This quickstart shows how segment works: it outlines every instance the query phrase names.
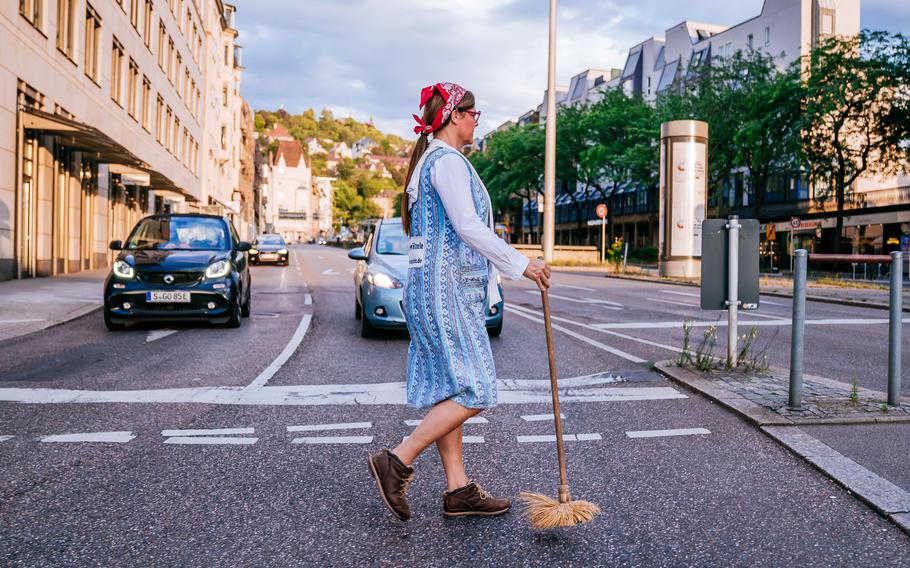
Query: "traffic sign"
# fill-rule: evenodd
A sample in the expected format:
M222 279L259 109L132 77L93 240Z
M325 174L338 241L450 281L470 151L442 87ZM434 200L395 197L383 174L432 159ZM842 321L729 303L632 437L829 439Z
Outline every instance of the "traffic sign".
M608 213L608 209L606 205L602 203L597 205L596 210L596 215L601 218L605 218L606 217Z
M776 240L776 226L772 223L768 223L766 226L766 240L772 241Z
M701 298L700 307L705 310L720 310L727 309L729 264L728 221L724 219L706 219L702 225ZM738 274L737 285L738 296L743 310L753 310L759 307L759 222L753 219L740 219L741 228L737 232L738 247L737 270Z
M790 224L792 228L796 229L800 227L801 223L801 219L799 217L793 216L790 220Z

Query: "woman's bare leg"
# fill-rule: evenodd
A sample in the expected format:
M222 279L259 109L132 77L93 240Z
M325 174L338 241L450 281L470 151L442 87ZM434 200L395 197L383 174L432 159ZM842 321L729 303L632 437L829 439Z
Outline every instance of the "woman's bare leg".
M418 455L431 444L442 438L463 424L467 419L480 413L482 409L467 408L450 399L433 406L411 435L406 438L402 443L391 451L407 465L411 465Z
M445 471L448 487L448 492L465 486L470 482L465 472L462 458L463 426L459 425L456 429L436 441L436 445Z

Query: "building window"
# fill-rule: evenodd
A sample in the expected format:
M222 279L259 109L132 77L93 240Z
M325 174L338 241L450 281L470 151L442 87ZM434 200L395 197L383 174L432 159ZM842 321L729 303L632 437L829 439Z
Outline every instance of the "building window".
M40 31L41 27L42 6L43 0L19 0L19 13L34 27Z
M175 60L175 45L172 39L169 36L168 41L168 55L167 72L167 76L169 81L173 86L174 82Z
M769 47L770 43L770 27L765 27L764 30L764 45Z
M179 147L180 121L175 116L174 122L174 126L171 132L172 134L171 148L172 152L175 156L179 156Z
M127 81L127 111L131 117L138 121L140 104L139 97L140 85L139 87L140 75L138 66L134 60L129 59Z
M137 32L139 32L139 15L140 11L139 8L140 0L130 0L131 4L130 9L130 20L132 25Z
M156 115L155 130L156 128L156 141L163 145L165 129L165 107L163 98L159 95L157 98Z
M189 107L189 103L191 98L191 94L190 83L191 82L190 75L189 66L185 70L183 85L183 94L185 106Z
M228 105L228 97L229 89L227 85L226 84L223 88L223 106L227 107Z
M747 37L747 48L751 50L752 48L753 50L753 34L749 33Z
M178 95L182 97L181 88L182 71L183 69L182 60L182 56L178 53L176 56L176 64L174 82Z
M152 0L144 0L143 39L147 48L151 49L152 33L154 16L153 15L153 9Z
M165 64L167 52L166 49L166 43L167 37L165 25L163 21L159 21L158 46L158 64L163 72L166 68L166 64Z
M111 97L118 105L123 106L122 92L123 82L124 48L115 37L113 40L112 55L111 80Z
M86 4L85 26L84 33L84 73L97 84L100 82L99 73L99 66L100 60L99 53L101 34L101 20L97 13L90 4Z
M819 30L822 37L826 37L834 35L835 23L835 15L834 10L827 8L822 8L820 11L820 26Z
M152 93L151 92L151 82L149 78L143 75L141 111L141 122L142 126L146 131L150 132L150 106Z
M57 48L66 55L69 59L73 60L74 25L74 10L76 0L59 0L58 4L57 23Z
M226 150L227 146L227 127L223 125L222 124L221 131L221 146L222 150Z
M171 135L173 120L173 116L171 108L168 106L166 110L166 120L164 133L163 138L163 143L166 149L170 152L171 150Z

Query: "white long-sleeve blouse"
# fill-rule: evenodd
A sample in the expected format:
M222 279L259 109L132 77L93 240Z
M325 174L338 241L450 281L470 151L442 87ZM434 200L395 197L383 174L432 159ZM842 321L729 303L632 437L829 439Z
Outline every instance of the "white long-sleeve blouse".
M439 158L430 173L431 181L437 192L453 227L460 237L472 248L491 261L498 270L514 281L521 278L529 262L528 258L524 256L498 236L489 225L488 220L483 220L477 215L470 188L472 172L483 185L479 176L460 156L449 154ZM423 156L440 147L453 148L444 142L434 139L430 144ZM411 195L409 201L414 204L417 195ZM420 163L415 171L415 178L419 176ZM409 193L413 190L409 187Z

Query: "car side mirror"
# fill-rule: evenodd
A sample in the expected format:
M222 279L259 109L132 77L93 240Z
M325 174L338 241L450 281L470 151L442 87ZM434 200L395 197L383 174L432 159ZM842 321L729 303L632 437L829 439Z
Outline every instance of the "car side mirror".
M348 253L348 257L353 260L364 261L369 260L365 252L363 247L359 247L354 249L353 249Z
M122 247L122 242L119 240L114 240L110 242L109 247L110 250L122 250L123 246Z
M237 245L236 250L243 252L249 251L252 247L250 243L246 241L239 241Z

